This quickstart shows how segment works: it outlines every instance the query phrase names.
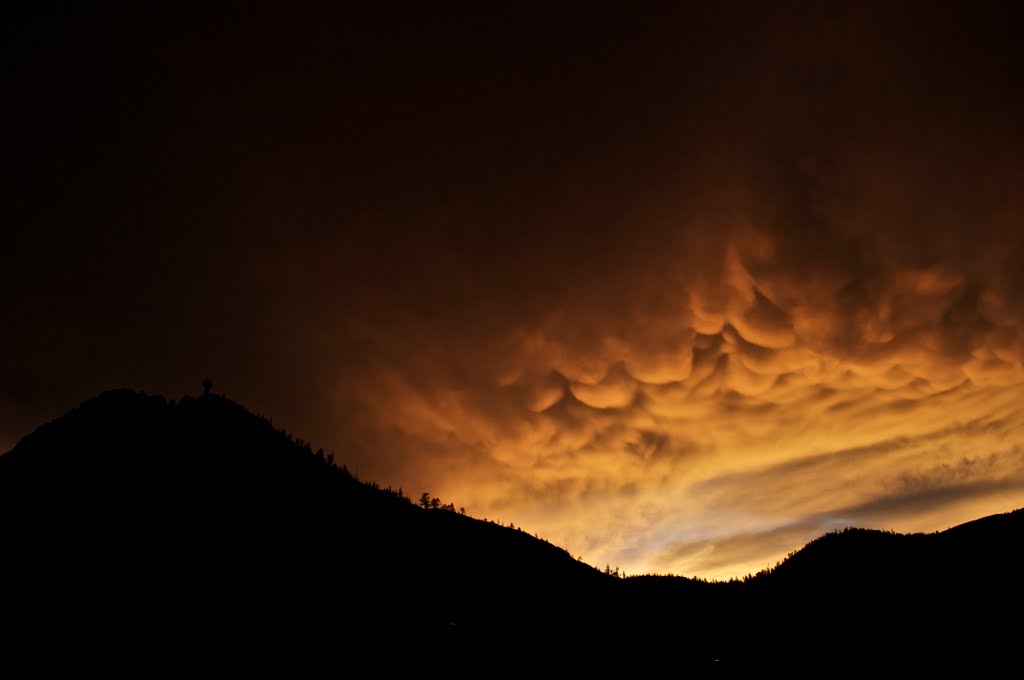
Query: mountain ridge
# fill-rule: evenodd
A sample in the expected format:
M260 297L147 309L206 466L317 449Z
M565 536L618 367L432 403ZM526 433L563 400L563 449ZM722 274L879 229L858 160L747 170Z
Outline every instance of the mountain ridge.
M966 626L951 607L973 621L1024 601L1015 574L1022 565L1017 547L1024 534L1024 509L978 519L932 534L901 534L854 527L820 536L774 567L743 581L721 582L657 575L615 578L573 558L566 550L518 530L441 509L420 508L404 495L358 480L325 454L222 395L169 399L132 390L111 390L38 427L0 458L0 497L8 538L2 569L12 611L23 617L21 632L48 629L38 611L61 611L69 621L100 607L168 634L161 620L201 613L189 638L174 638L177 650L210 649L227 628L237 645L305 648L307 638L331 630L352 650L364 645L424 646L448 662L516 646L519 661L564 652L566 635L600 647L606 659L630 660L643 649L655 660L670 652L681 663L793 661L827 656L835 639L867 643L861 620L867 616L877 637L912 637L971 655L979 647L1005 643L1006 630L991 622ZM138 630L117 626L115 632L149 654L166 653L165 640L135 639ZM882 653L862 651L863 661Z

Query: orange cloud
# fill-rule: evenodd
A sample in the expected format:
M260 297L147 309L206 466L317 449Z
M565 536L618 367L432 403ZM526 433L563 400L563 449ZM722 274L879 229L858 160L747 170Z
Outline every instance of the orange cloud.
M766 566L821 531L850 522L921 531L1021 505L1021 392L1024 387L1024 88L1020 88L1019 21L1001 20L996 3L929 3L925 22L916 3L747 3L742 13L727 3L686 3L624 21L619 13L510 14L481 32L442 17L423 32L387 16L249 17L246 31L165 30L151 43L60 39L20 59L16 180L5 216L3 283L5 333L0 333L0 449L87 394L120 384L179 395L210 371L224 389L325 447L365 478L449 499L477 516L514 522L599 565L727 578ZM161 78L138 78L138 64L158 64Z
M830 527L861 522L901 530L936 530L969 518L967 512L1002 511L1024 500L1024 465L1017 440L1024 425L1024 413L1016 407L1024 393L1024 343L1017 323L989 289L949 266L893 267L852 288L857 272L830 278L822 290L815 270L774 271L764 258L785 258L786 243L762 232L755 249L742 244L745 229L705 254L712 266L668 279L672 289L597 317L598 303L524 321L514 334L494 341L456 342L458 370L418 363L403 367L422 375L416 389L398 360L390 381L372 380L376 402L389 405L381 419L432 451L416 468L433 494L454 498L476 515L510 522L550 539L594 564L617 564L630 573L653 571L726 578L765 568ZM642 269L626 272L640 292L650 289ZM745 265L741 256L752 251L761 261ZM707 273L722 275L716 288Z

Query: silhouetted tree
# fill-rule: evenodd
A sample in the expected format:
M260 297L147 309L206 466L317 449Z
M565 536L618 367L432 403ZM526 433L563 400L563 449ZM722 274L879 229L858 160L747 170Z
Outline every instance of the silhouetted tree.
M433 509L439 509L441 504L439 498L435 497L431 499L430 504L430 508Z
M429 492L423 492L420 498L419 503L424 509L428 509L431 504L431 500Z
M207 397L210 395L213 384L212 378L207 377L202 380L203 393L203 397Z

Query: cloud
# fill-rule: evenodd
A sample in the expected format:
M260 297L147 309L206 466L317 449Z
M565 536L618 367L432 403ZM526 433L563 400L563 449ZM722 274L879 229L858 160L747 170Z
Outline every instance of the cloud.
M25 74L22 83L51 83L19 103L31 148L7 222L20 225L0 269L12 331L1 335L0 430L20 434L100 388L125 385L174 394L195 390L208 372L223 388L381 484L431 492L479 516L516 522L596 564L722 577L763 567L831 523L859 518L898 527L938 528L977 511L1024 505L1016 483L1024 369L1023 131L1017 25L992 8L803 6L738 11L727 4L623 20L591 13L468 30L440 19L431 31L398 30L391 20L283 18L290 38L258 19L223 45L221 32L170 30L145 47L112 39L49 52L59 67ZM160 63L167 77L140 80L128 64ZM168 103L124 118L126 100ZM88 86L96 72L109 79L78 100L61 94Z
M827 532L847 526L896 530L907 533L939 531L972 518L1000 512L1024 491L1024 475L1020 447L1015 445L1008 451L1002 451L979 458L965 458L952 463L941 463L923 471L910 471L895 475L880 494L865 502L843 506L842 498L834 496L816 512L810 509L786 515L776 523L740 525L730 532L716 531L700 538L682 538L653 553L649 562L652 572L707 576L725 579L753 573L777 564L797 548ZM875 455L891 447L872 447ZM796 478L806 481L798 472Z
M709 266L669 276L660 295L630 297L632 305L612 306L587 294L577 306L528 308L508 337L473 336L472 345L456 338L450 353L426 356L409 346L392 353L395 374L422 375L421 389L408 394L387 389L381 380L368 379L373 400L400 409L389 421L417 438L449 447L436 463L416 466L444 496L457 497L480 516L501 515L597 562L619 563L628 570L668 569L679 573L729 575L728 555L736 555L745 570L757 558L767 565L798 546L781 542L809 539L841 520L885 518L904 527L952 520L925 499L944 499L947 508L983 507L967 498L1009 498L1018 487L1011 479L1022 462L1005 447L1021 424L1014 402L1024 385L1020 333L984 280L950 262L912 267L896 260L867 267L860 256L844 261L841 249L825 248L835 260L826 269L795 264L786 256L787 236L726 226L704 257ZM649 268L621 269L614 277L624 291L650 291ZM472 464L444 462L459 447L474 451ZM991 466L979 464L986 451L994 452ZM679 541L693 531L702 538Z

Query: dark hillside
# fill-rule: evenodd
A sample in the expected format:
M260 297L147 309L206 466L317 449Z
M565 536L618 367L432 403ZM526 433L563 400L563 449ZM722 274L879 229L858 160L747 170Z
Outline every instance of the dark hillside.
M102 609L113 638L130 637L138 649L238 643L250 648L255 638L276 644L328 635L351 641L430 641L443 649L521 635L524 626L539 637L586 623L595 588L604 588L611 579L550 544L518 531L444 510L425 510L391 492L360 481L307 445L273 428L270 422L219 396L183 399L177 403L125 390L103 394L29 435L0 460L0 496L9 537L2 567L14 609L24 615L17 628L48 630L52 623L46 611L59 610L68 624L95 631L94 613ZM184 618L191 623L178 629L167 622Z
M182 669L201 660L235 670L338 663L337 658L373 659L385 669L441 668L478 676L483 668L527 669L543 662L551 670L607 672L612 668L655 671L670 662L682 670L731 665L819 669L823 660L873 667L884 662L923 668L958 662L1010 663L1018 661L1024 511L988 517L935 534L906 535L854 528L821 536L774 568L742 581L720 583L661 576L614 578L572 558L565 550L515 529L472 518L448 508L420 508L405 494L358 480L332 458L224 397L213 395L178 401L125 390L104 393L27 436L0 459L0 499L4 536L1 566L5 652L28 652L42 664L159 664Z

